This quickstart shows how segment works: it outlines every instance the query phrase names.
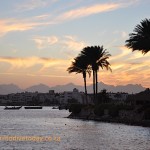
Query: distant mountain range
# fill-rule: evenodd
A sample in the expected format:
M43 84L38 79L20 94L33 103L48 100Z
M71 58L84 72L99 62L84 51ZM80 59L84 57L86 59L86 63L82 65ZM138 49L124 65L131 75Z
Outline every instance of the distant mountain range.
M11 84L3 84L1 85L0 86L0 94L4 94L3 95L12 93L16 93L19 92L17 93L22 92L22 88L21 90L17 85Z
M76 85L72 83L68 83L70 84L63 85L59 85L52 87L46 86L48 85L41 84L32 86L28 88L24 89L19 88L17 85L11 84L4 84L0 85L0 94L4 95L5 94L25 92L25 91L30 92L35 92L37 91L41 93L46 93L50 90L55 90L55 92L71 91L75 88L76 88L80 91L84 91L84 87L79 85ZM106 89L109 92L126 92L131 94L134 93L138 93L145 90L145 88L140 85L136 84L120 85L117 86L104 84L105 83L101 82L99 83L98 84L98 89L99 93L102 89ZM92 93L93 89L93 87L94 86L90 85L86 87L88 88L87 89L88 93Z

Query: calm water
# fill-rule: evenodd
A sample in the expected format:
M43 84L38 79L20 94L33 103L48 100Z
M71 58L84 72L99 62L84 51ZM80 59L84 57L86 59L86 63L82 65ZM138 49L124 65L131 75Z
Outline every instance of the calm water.
M76 120L64 118L69 115L68 111L64 110L58 111L60 110L55 110L50 107L45 108L41 110L25 110L23 107L19 110L3 110L4 107L0 107L0 136L23 136L48 137L52 137L52 141L12 141L0 140L0 150L150 150L150 128L147 128L135 126L131 126L119 124L101 123L100 122L88 121ZM59 141L54 140L55 137L57 137Z

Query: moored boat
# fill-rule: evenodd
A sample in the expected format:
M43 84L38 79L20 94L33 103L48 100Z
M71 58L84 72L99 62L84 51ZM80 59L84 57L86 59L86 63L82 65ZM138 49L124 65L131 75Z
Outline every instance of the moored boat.
M23 106L14 107L16 106L10 107L7 106L3 109L8 110L18 110Z
M42 106L26 106L23 108L28 109L42 109Z

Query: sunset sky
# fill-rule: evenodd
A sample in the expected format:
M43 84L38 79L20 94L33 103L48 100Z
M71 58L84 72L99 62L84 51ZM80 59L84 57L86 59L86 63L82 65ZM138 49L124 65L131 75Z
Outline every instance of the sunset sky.
M112 73L99 69L99 81L113 85L140 84L145 87L150 87L150 52L145 55L141 54L141 52L133 52L125 47L125 41L129 38L128 34L132 32L136 25L146 18L150 19L150 0L72 0L2 0L0 3L0 84L8 84L13 83L22 88L41 83L51 86L66 84L71 82L78 85L83 85L82 75L70 74L66 71L74 57L78 55L82 48L86 46L103 45L109 52L112 55L109 60L113 71ZM89 86L92 82L92 78L86 80Z

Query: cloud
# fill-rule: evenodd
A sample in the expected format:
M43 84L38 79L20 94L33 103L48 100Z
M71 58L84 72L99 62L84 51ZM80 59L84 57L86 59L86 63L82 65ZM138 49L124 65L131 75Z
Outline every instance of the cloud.
M47 25L47 23L34 22L34 21L23 19L25 20L21 19L14 19L10 18L12 19L4 19L0 20L0 30L1 28L0 33L0 37L4 36L5 35L10 32L17 31L24 31L33 29L38 26L45 25Z
M149 71L150 73L150 64L149 57L150 59L150 54L146 55L143 56L140 52L132 52L132 50L127 48L123 46L115 47L118 54L110 57L109 61L111 65L112 71L112 73L100 70L100 79L105 83L116 85L122 84L123 85L132 83L135 84L141 84L146 87L150 87L150 79L149 81L150 76Z
M70 78L74 78L74 76L68 74L66 70L70 64L71 61L69 60L57 59L41 57L26 57L22 58L16 57L0 57L0 66L5 67L5 68L4 72L2 69L0 72L1 79L3 78L4 83L11 82L13 82L12 81L16 83L21 81L21 85L23 80L23 86L27 84L29 85L34 84L40 81L40 82L45 81L45 83L47 83L52 82L50 83L56 82L58 85L57 80L59 78L63 78L66 80L68 80ZM65 80L60 80L60 82L64 81ZM32 82L34 81L35 83Z
M64 36L64 38L61 42L64 47L70 50L74 50L77 51L75 50L79 51L83 49L87 44L86 43L82 41L77 39L76 37L70 36Z
M66 60L56 59L48 58L32 57L23 58L15 57L0 57L0 63L2 62L7 63L11 65L11 69L20 68L25 69L23 68L27 68L34 67L36 65L40 65L43 67L41 68L46 68L59 65L59 64L63 64L65 61Z
M128 56L128 55L132 53L132 50L127 48L128 47L122 46L120 46L115 48L118 49L119 47L118 54L116 55L114 55L110 57L110 61L114 61L112 62L119 60L119 59L123 60L123 58ZM125 60L126 60L126 59L125 58Z
M92 5L82 7L70 10L63 13L57 17L56 17L55 21L57 22L61 22L70 20L77 19L82 17L86 17L92 15L101 13L106 12L117 10L117 9L122 8L128 7L132 5L134 5L140 2L140 0L128 0L124 2L120 1L115 0L117 1L106 3L99 3ZM125 36L124 32L123 35L124 36Z
M37 48L40 49L46 48L57 43L58 42L58 38L55 36L36 36L32 39L36 44Z
M134 71L138 69L143 70L147 70L143 68L145 68L145 67L150 65L149 59L150 55L150 54L144 56L139 52L132 52L132 50L127 48L128 47L122 46L120 46L118 50L118 54L116 55L111 56L110 58L110 62L112 65L112 69L115 71L119 71L117 72L122 71L127 71L131 70Z
M36 44L36 47L39 49L49 48L48 47L57 43L57 46L58 44L61 48L61 49L65 50L74 51L78 51L83 50L81 49L87 45L84 41L79 40L77 37L76 37L68 35L66 35L62 37L52 36L37 36L33 37L32 41L33 40Z
M112 3L107 4L107 3L105 4L96 4L91 6L87 6L72 10L66 12L56 18L56 19L58 22L66 20L71 20L79 18L88 16L93 14L97 14L100 13L114 10L120 7L120 6L119 2L118 5L116 2L116 4L114 3L110 4Z
M43 20L49 18L51 16L48 14L42 14L44 15L35 16L36 20L37 19Z
M123 30L121 34L122 38L126 39L128 37L128 33L127 33L124 31Z
M126 39L128 37L128 33L124 31L115 30L114 32L113 30L113 33L116 37L118 35L120 39L120 35L122 39Z
M113 65L111 66L115 68L112 73L104 71L101 70L99 73L100 74L99 77L100 81L104 81L102 82L113 85L124 85L132 83L133 84L141 84L141 82L144 87L150 87L150 73L149 75L150 68L145 66L147 65L145 64L139 65L123 64L119 64L122 65L119 69L114 67L114 63ZM147 67L144 69L142 68Z
M98 3L91 5L89 5L85 4L84 7L80 7L69 10L67 7L66 10L68 11L64 12L59 13L61 14L55 15L54 16L53 20L56 24L58 23L62 23L62 22L76 19L89 16L91 15L98 14L102 13L116 10L121 8L125 8L130 6L133 5L137 4L142 0L128 0L124 2L119 0L117 0L113 2L99 3ZM124 33L122 33L122 36L126 36L124 31Z
M16 7L16 9L19 11L23 11L32 10L38 8L44 7L49 3L45 0L31 0L24 3L20 4L19 3Z
M32 77L37 76L44 77L57 78L73 78L73 76L69 76L61 75L57 75L43 74L37 74L39 75L35 74L26 74L29 76L34 76Z
M12 18L4 19L0 19L0 37L1 37L11 32L18 31L25 31L33 29L37 28L35 27L47 26L51 24L52 24L56 23L51 21L47 22L44 22L40 20L37 20L37 17L32 17L28 19L18 19L20 18L16 19Z
M149 60L150 56L150 53L148 53L145 55L144 55L139 51L135 51L131 53L133 54L127 59L131 61L134 60L139 61L144 59L145 60Z
M112 57L112 59L110 56L110 61L113 72L111 73L102 71L102 72L100 75L101 78L103 82L108 83L110 83L116 85L122 84L123 85L127 84L128 83L139 84L143 83L141 84L146 87L150 87L150 82L149 78L150 72L149 74L150 68L150 61L149 59L150 53L147 57L146 55L144 56L139 52L132 52L132 50L128 49L125 47L120 47L120 48L118 51L122 52L117 55Z
M14 31L24 31L33 29L38 27L42 27L54 24L63 23L61 22L77 19L82 17L86 17L92 15L101 13L115 10L120 8L127 7L136 3L140 1L136 0L132 0L134 1L127 1L123 3L121 2L117 2L117 1L113 3L105 3L90 5L69 10L71 8L66 7L66 12L57 12L57 10L54 10L53 12L45 14L41 14L24 19L16 18L17 19L12 18L8 19L1 19L0 22L0 26L1 30L0 32L0 36L3 36L8 33ZM57 0L48 1L40 0L31 0L21 5L19 4L16 8L22 11L25 10L31 10L37 8L46 6L57 1ZM126 35L125 31L122 35L124 38Z

